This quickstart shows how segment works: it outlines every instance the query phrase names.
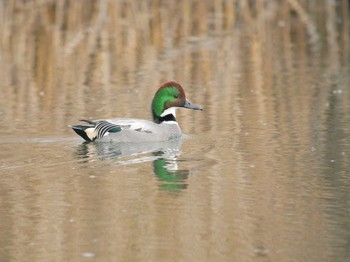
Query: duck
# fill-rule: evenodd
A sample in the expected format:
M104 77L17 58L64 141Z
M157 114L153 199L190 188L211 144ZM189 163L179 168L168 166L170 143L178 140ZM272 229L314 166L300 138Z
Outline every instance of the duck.
M88 142L117 142L122 143L145 142L158 142L171 140L181 138L183 134L176 118L176 110L179 108L185 108L193 110L203 110L200 106L194 105L187 100L185 92L182 86L177 81L170 81L162 84L156 92L151 103L151 110L153 121L144 119L126 118L98 119L100 120L79 119L85 124L77 125L73 125L69 126L81 137Z

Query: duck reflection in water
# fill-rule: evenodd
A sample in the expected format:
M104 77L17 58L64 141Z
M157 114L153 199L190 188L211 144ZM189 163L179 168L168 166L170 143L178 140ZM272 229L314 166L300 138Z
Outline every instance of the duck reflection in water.
M83 160L83 163L102 161L104 162L96 167L127 165L148 162L152 161L154 174L160 182L159 188L162 190L171 191L177 191L188 188L186 181L191 171L185 169L181 170L178 166L178 159L183 138L177 139L163 142L129 143L111 143L95 142L91 143L87 142L81 143L75 153L75 157Z

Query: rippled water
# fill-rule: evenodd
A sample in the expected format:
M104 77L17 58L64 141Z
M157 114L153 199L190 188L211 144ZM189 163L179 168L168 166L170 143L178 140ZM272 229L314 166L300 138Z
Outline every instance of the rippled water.
M12 1L0 4L0 91L0 253L1 261L232 261L346 261L350 259L350 164L350 54L348 1L325 1L321 3L303 1L267 2L248 5L243 1L194 1L133 4L126 2ZM190 101L204 107L203 113L179 108L177 118L183 130L191 138L168 142L139 144L85 143L67 127L82 118L134 117L150 119L150 102L159 85L168 80L176 80L182 84Z

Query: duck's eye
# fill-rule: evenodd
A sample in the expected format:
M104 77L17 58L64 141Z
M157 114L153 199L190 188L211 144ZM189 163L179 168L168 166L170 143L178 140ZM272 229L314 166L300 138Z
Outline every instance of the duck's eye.
M179 94L177 94L173 96L175 97L173 98L178 99L179 98Z

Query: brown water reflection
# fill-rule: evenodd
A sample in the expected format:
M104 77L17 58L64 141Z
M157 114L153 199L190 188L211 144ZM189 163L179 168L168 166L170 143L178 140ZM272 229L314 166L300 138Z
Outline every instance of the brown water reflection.
M282 1L127 1L33 1L4 1L0 3L0 123L2 127L0 147L0 256L2 261L71 261L89 259L99 261L326 261L345 261L349 259L349 205L350 91L349 4L347 0L323 1L286 0ZM178 119L184 132L193 138L174 145L132 146L84 144L67 126L80 118L125 117L150 118L149 104L157 87L166 80L177 80L184 86L190 99L206 109L202 112L178 111Z

